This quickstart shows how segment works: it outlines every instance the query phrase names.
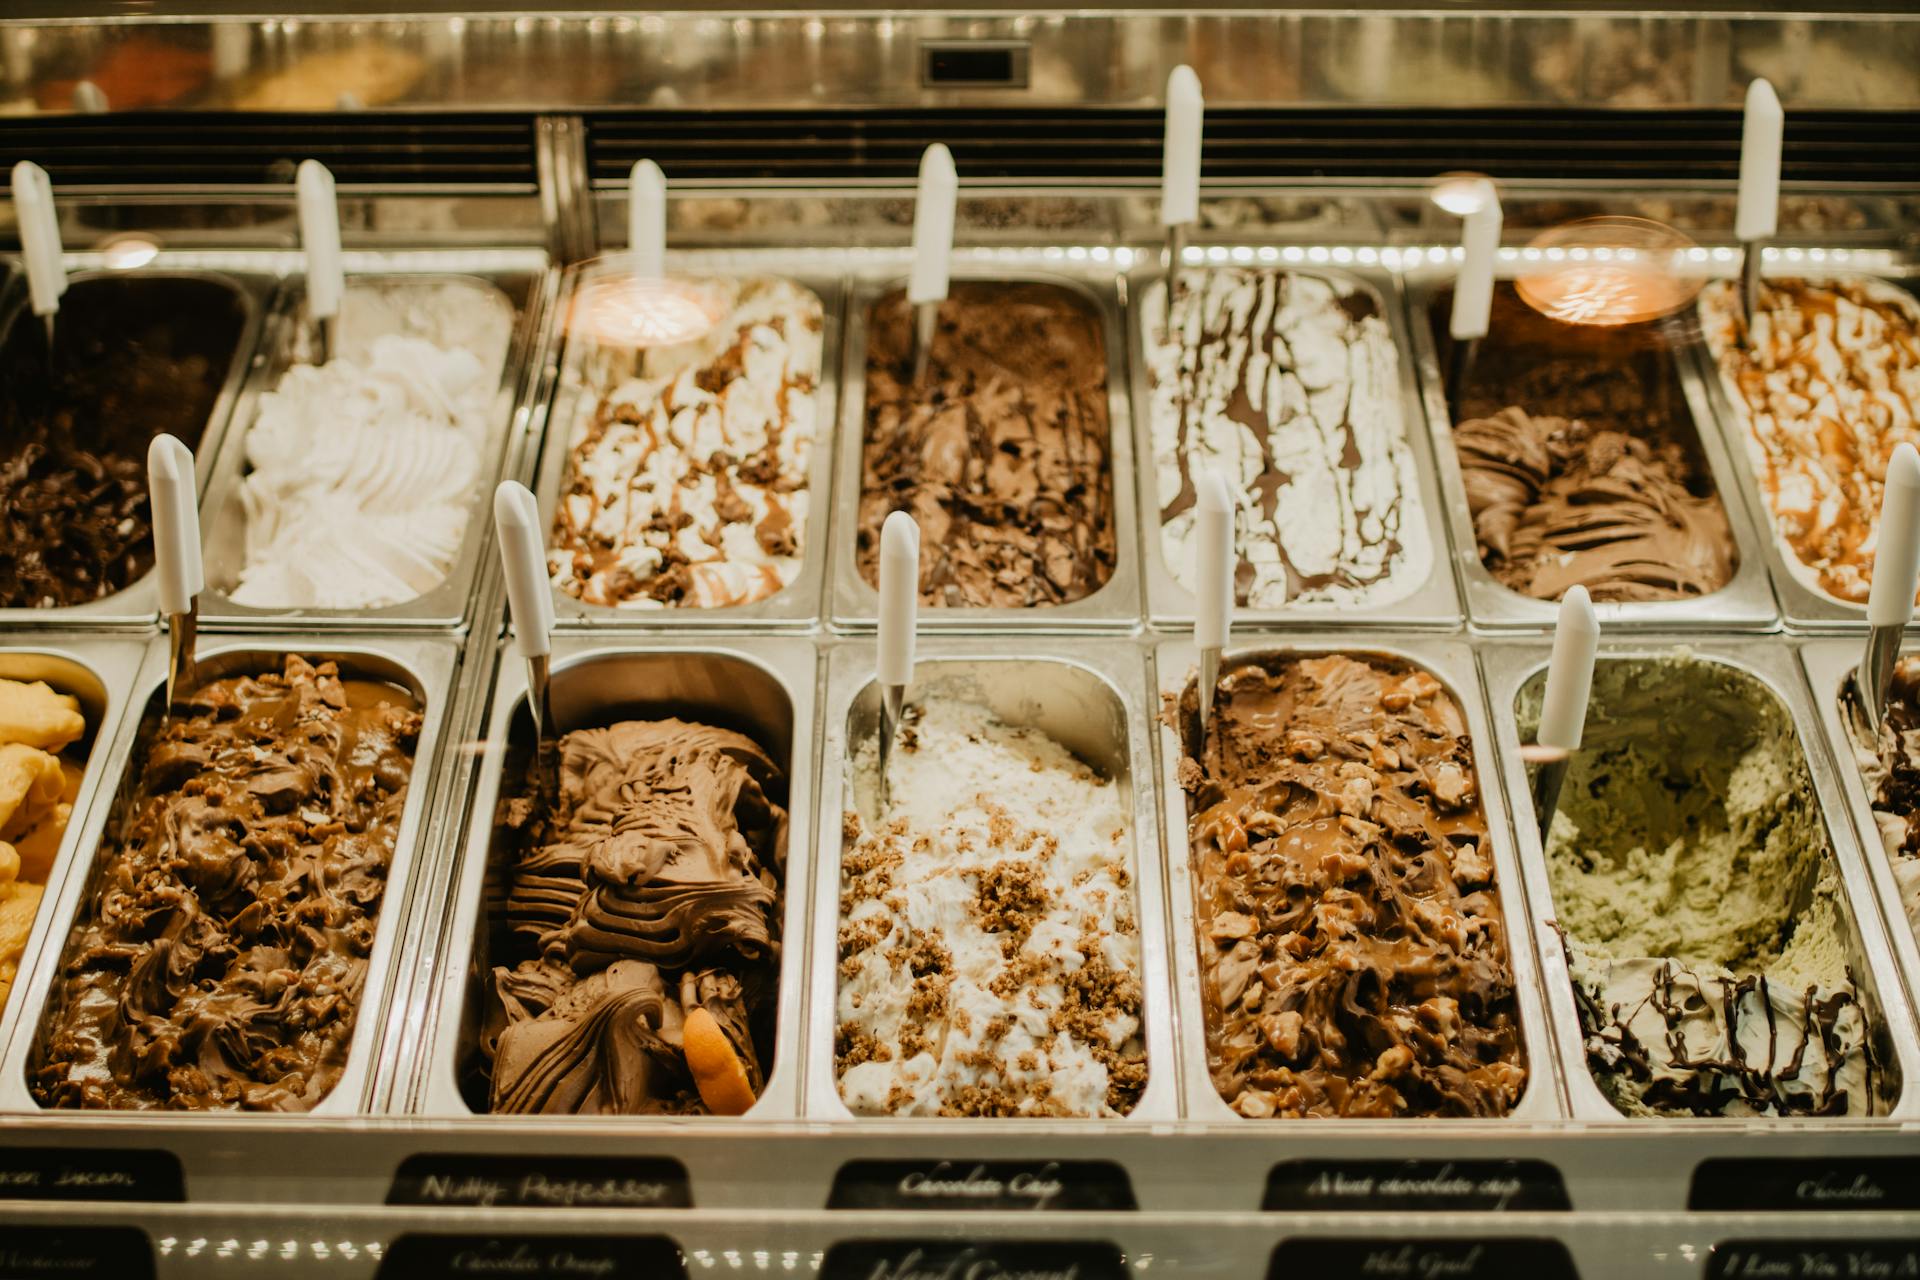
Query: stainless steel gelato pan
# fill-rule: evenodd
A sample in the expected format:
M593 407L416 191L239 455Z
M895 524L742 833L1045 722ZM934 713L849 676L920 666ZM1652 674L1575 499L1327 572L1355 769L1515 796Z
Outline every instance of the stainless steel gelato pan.
M1438 799L1447 762L1400 757L1400 740L1356 721L1341 731L1344 742L1315 731L1268 746L1250 744L1240 750L1283 788L1308 784L1289 782L1289 756L1302 761L1336 760L1339 777L1365 780L1377 765L1385 778L1404 768L1414 780L1404 798L1376 795L1373 806L1333 809L1284 829L1276 814L1255 813L1262 835L1282 842L1270 868L1227 869L1243 887L1218 891L1217 902L1239 904L1237 911L1211 911L1203 921L1201 895L1209 891L1190 851L1190 830L1204 816L1190 813L1184 759L1198 740L1196 650L1187 640L1158 645L1155 661L1163 700L1176 700L1178 729L1161 719L1159 743L1176 983L1188 1116L1241 1126L1257 1122L1229 1105L1212 1069L1225 1064L1215 1042L1220 993L1237 978L1227 951L1216 968L1221 985L1200 964L1201 928L1238 946L1261 943L1258 904L1244 895L1270 875L1286 888L1282 901L1313 904L1326 920L1269 941L1279 949L1293 941L1316 946L1330 973L1350 962L1356 968L1340 999L1352 1006L1322 1026L1307 1024L1293 1004L1313 1013L1313 992L1269 982L1281 1008L1239 999L1235 1008L1250 1008L1277 1058L1243 1076L1250 1083L1274 1079L1278 1087L1246 1090L1258 1096L1284 1093L1289 1072L1271 1070L1316 1036L1329 1046L1365 1031L1372 1017L1416 1043L1423 1037L1419 1021L1441 1001L1460 1007L1462 993L1477 999L1468 950L1483 950L1478 935L1491 915L1503 928L1503 957L1510 998L1496 998L1517 1026L1518 1054L1501 1065L1522 1067L1527 1075L1504 1112L1482 1117L1469 1110L1374 1118L1274 1120L1276 1139L1297 1125L1368 1126L1413 1120L1451 1124L1549 1120L1565 1115L1526 920L1519 863L1498 778L1499 770L1469 647L1458 641L1416 637L1336 638L1322 633L1291 637L1243 637L1222 658L1223 683L1239 669L1344 656L1405 678L1430 680L1431 697L1449 697L1466 728L1473 772L1444 803ZM1315 896L1311 883L1291 883L1285 863L1348 855L1333 829L1355 841L1384 840L1397 851L1403 844L1366 815L1390 811L1425 832L1421 840L1441 839L1454 861L1444 869L1446 883L1422 887L1423 876L1442 874L1428 850L1414 849L1400 869L1382 862L1349 872L1371 878L1355 889L1336 888ZM1440 1083L1488 1066L1471 1051L1452 1063L1414 1061L1413 1082L1401 1087L1388 1067L1394 1046L1376 1047L1378 1073L1402 1100L1422 1090L1435 1099L1467 1097L1464 1089ZM1365 984L1362 969L1372 946L1406 948L1396 994ZM1342 684L1352 673L1327 672L1328 713L1311 724L1344 723L1361 713ZM1475 795L1486 838L1482 846L1456 815L1469 813ZM1454 959L1429 957L1420 938L1451 939ZM1488 1022L1488 1052L1506 1033ZM1476 898L1491 892L1498 913L1477 906ZM1275 716L1276 735L1297 720ZM1336 1085L1329 1080L1325 1097L1336 1107ZM1382 935L1371 939L1368 922L1379 922ZM1434 1043L1454 1044L1459 1028ZM1467 860L1491 859L1475 871Z
M310 878L326 874L316 858L302 870L279 846L195 862L224 840L283 840L264 827L249 832L222 803L222 780L185 745L165 768L183 771L175 814L191 813L204 822L191 845L179 843L170 877L195 888L194 900L158 890L153 926L161 931L148 949L126 958L139 966L138 981L167 985L173 1012L186 1017L183 1000L209 1019L231 1018L237 1027L265 1013L302 967L314 966L314 993L275 1011L274 1036L304 1036L316 1026L325 1046L308 1045L315 1059L340 1057L337 1079L324 1095L305 1100L308 1115L352 1115L364 1110L379 1048L384 1006L397 967L423 816L428 809L457 651L451 643L425 640L331 640L306 634L225 639L203 645L197 661L201 680L277 671L289 655L338 664L342 678L388 685L413 697L422 718L376 912L338 921L348 894L357 904L379 873L316 884ZM53 986L75 965L97 903L113 895L117 919L129 921L139 903L120 863L79 852L45 918L48 936L17 1012L18 1026L0 1077L0 1109L41 1111L28 1082L42 1065L56 1010ZM110 762L117 788L93 805L75 848L105 852L134 817L132 808L143 776L150 772L149 734L157 727L169 655L162 637L149 646L128 714L122 718ZM371 771L387 767L356 755L371 741L327 743L330 727L312 728L296 739L289 728L282 766L261 746L261 770L246 781L268 814L281 804L309 806L302 829L316 841L356 839L352 827L328 831L332 782L305 789L288 764L310 752L333 751ZM250 887L265 858L287 861L285 884L305 886L315 906L285 938L271 915L237 909L239 897L258 903ZM225 972L244 980L238 989L218 991L191 971L172 974L167 961L190 942L218 969L244 942L249 963ZM237 913L214 930L198 928L200 897L235 904ZM203 1025L205 1047L199 1071L241 1052ZM333 1017L332 1001L356 1002L351 1020ZM300 1109L262 1093L259 1106L271 1110ZM115 1124L137 1123L135 1108L113 1110ZM76 1016L76 1027L100 1012L97 1006ZM364 970L354 978L351 958L364 956ZM285 952L279 968L257 970ZM391 790L395 779L383 775L378 787ZM100 990L74 998L98 1002ZM129 1042L111 1052L136 1054ZM166 827L176 842L185 828ZM191 1114L228 1114L225 1107Z
M1592 1064L1601 1062L1653 1117L1636 1123L1774 1127L1784 1124L1858 1125L1868 1117L1911 1118L1917 1105L1909 1084L1917 1058L1911 1014L1903 1000L1850 824L1831 820L1841 801L1827 756L1806 746L1817 732L1804 681L1785 647L1761 641L1651 638L1602 646L1594 687L1609 689L1609 668L1625 662L1694 661L1708 668L1696 674L1625 673L1620 680L1618 719L1590 710L1582 752L1608 751L1589 788L1595 805L1615 786L1644 793L1615 823L1627 839L1659 840L1633 824L1650 819L1677 831L1670 848L1607 849L1594 840L1576 863L1548 865L1528 777L1519 766L1521 699L1542 685L1549 649L1541 644L1489 644L1481 653L1520 850L1547 998L1576 1120L1623 1120L1623 1108L1601 1089ZM1843 1049L1831 1072L1817 1063L1747 1066L1752 1047L1663 1061L1655 1046L1694 1056L1704 1036L1738 1038L1743 1018L1770 1047L1803 1004L1823 1046ZM1827 964L1824 951L1793 951L1800 925L1812 930L1831 917L1832 945L1857 1005L1852 1009L1825 977L1816 996L1804 974ZM1798 802L1768 788L1791 785L1799 761L1814 812L1798 835L1783 825L1797 820ZM1849 1040L1861 1045L1868 1099L1862 1107L1846 1084ZM1578 758L1562 793L1557 825L1588 798ZM1719 903L1747 898L1759 894L1745 915L1723 923L1710 918ZM1769 707L1777 708L1791 736L1772 744L1761 740ZM1611 956L1610 939L1668 950L1654 957ZM1707 953L1738 950L1766 961L1729 960L1730 983ZM1709 787L1724 787L1724 797L1695 814L1687 806ZM1676 762L1642 769L1629 749L1641 739L1651 744L1646 759ZM1791 843L1803 835L1822 846L1793 865ZM1740 1116L1741 1110L1797 1108L1788 1118ZM1850 1108L1845 1118L1818 1114L1824 1098ZM1591 947L1601 959L1576 963L1573 947ZM1685 741L1694 732L1712 735L1708 746L1694 750ZM1770 934L1759 908L1784 911ZM1804 1083L1808 1100L1772 1101ZM1562 915L1571 903L1578 914L1563 940ZM1697 865L1683 873L1675 858L1688 851ZM1589 964L1588 986L1575 987L1579 964ZM1648 714L1636 698L1656 698L1663 705ZM1749 740L1739 759L1728 757L1743 733ZM1808 935L1806 947L1830 945L1824 935ZM1670 691L1684 680L1691 706Z
M925 751L934 778L978 793L943 822L917 825L910 812L941 797L897 795L883 818L875 773L859 753L878 733L881 709L871 642L838 644L829 658L812 950L806 1114L811 1118L872 1125L910 1122L961 1131L977 1126L1135 1124L1177 1117L1179 1101L1141 652L1132 643L1000 638L928 640L920 648L896 753ZM867 1113L855 1118L844 1095L860 1073L896 1081ZM879 884L902 844L937 863L926 875L901 859L912 884ZM880 1033L908 991L913 994L896 1040ZM1129 1027L1109 1025L1134 999L1138 1007ZM1136 1038L1144 1053L1145 1080L1126 1046ZM895 1088L912 1090L918 1101L896 1107ZM865 1005L872 1032L848 1019ZM897 948L914 982L893 965ZM1099 1009L1091 1026L1076 1015ZM1033 797L1011 794L1024 781Z
M711 796L670 788L631 812L608 813L603 860L624 840L629 848L670 846L680 821L713 838L743 794L726 789L733 770L701 763L710 750L737 761L761 752L779 774L763 782L766 801L784 808L785 863L770 917L778 921L776 990L763 1010L751 1012L756 1032L771 1031L771 1058L747 1119L792 1118L800 1089L807 887L811 882L814 650L801 640L681 642L637 638L615 647L581 637L556 642L552 676L552 715L561 734L633 721L680 720L702 728L668 751L689 763L693 785L719 787ZM544 872L523 861L522 895L512 889L516 810L538 811L525 794L533 745L524 662L503 648L461 855L453 861L457 882L417 1093L417 1107L433 1116L489 1115L494 1072L482 1039L498 1043L504 1031L489 989L529 953L514 937L539 921L562 926L571 918L563 905L546 911L528 906ZM567 984L581 1010L613 1010L622 994L582 995L595 978L641 959L660 969L726 968L720 952L699 946L700 936L729 927L728 905L716 916L674 905L681 877L665 866L638 891L665 886L662 919L644 927L616 893L594 899L608 908L582 910L579 928L563 930L587 951ZM604 1061L594 1054L634 1048L591 1040L592 1025L567 1032L582 1037L581 1070L604 1070L609 1088L645 1077L645 1053ZM657 1105L650 1114L621 1114L611 1102L580 1122L644 1124L675 1113ZM672 1043L683 1026L643 999L635 1016ZM578 873L553 864L554 898L588 900ZM532 1115L491 1114L502 1124L563 1125L576 1117L551 1108ZM721 1116L676 1121L705 1127L738 1123ZM677 960L683 942L708 961ZM542 1006L531 996L524 1003L527 1018ZM674 1014L687 1003L676 985ZM615 1060L635 1069L623 1075Z

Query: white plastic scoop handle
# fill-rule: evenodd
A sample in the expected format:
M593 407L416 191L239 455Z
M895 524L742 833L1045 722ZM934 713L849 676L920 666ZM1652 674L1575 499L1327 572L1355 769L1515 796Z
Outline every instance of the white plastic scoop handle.
M1910 442L1898 445L1888 465L1868 608L1869 626L1904 626L1912 616L1916 591L1920 586L1920 454Z
M44 169L30 161L20 161L12 169L11 188L29 281L32 310L36 316L54 315L68 286L62 260L62 244L50 180Z
M1197 222L1203 134L1204 101L1199 77L1189 66L1180 65L1171 72L1167 81L1161 208L1161 222L1164 227L1188 225Z
M1777 231L1784 120L1783 108L1773 87L1765 78L1751 81L1746 96L1739 172L1736 229L1737 239L1749 243L1772 238Z
M1579 750L1582 740L1599 638L1599 625L1587 588L1578 585L1568 590L1560 605L1536 741L1541 745L1571 752Z
M344 290L344 281L338 205L334 179L329 170L318 161L309 159L301 162L297 171L298 210L302 245L306 256L306 284L309 315L316 320L338 317Z
M193 453L171 434L160 434L150 443L148 461L156 575L159 583L160 611L167 616L184 615L192 611L194 599L205 587L197 504L197 490Z
M1210 470L1197 477L1196 546L1197 600L1193 640L1200 649L1222 649L1229 641L1233 601L1234 551L1234 500L1226 477Z
M635 261L635 274L643 278L656 279L665 277L666 203L666 181L660 167L654 161L643 159L633 165L629 178L629 249Z
M554 615L550 580L546 569L543 542L534 495L523 485L509 480L497 486L494 503L495 520L513 625L515 650L524 660L550 655Z
M1464 216L1462 230L1463 263L1456 281L1450 320L1450 335L1456 341L1470 341L1485 337L1489 328L1495 266L1503 224L1503 211L1497 195L1488 183L1482 204Z
M879 571L879 595L877 683L887 687L911 684L915 655L919 570L920 532L914 519L903 510L891 513L883 525Z
M936 143L926 148L920 163L913 233L914 259L908 287L908 302L915 305L944 301L948 295L957 195L957 174L951 153L945 145Z

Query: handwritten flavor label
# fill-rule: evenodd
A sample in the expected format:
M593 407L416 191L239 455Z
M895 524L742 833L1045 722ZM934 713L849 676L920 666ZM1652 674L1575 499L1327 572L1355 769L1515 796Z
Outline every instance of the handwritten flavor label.
M1119 1165L1102 1161L900 1161L860 1160L848 1162L837 1173L828 1201L828 1209L950 1211L1129 1211L1138 1208L1128 1177Z
M1575 1280L1578 1275L1570 1256L1559 1241L1533 1238L1388 1240L1305 1238L1285 1241L1274 1250L1268 1273L1269 1280L1293 1280L1304 1275L1317 1280Z
M575 1209L604 1208L638 1209L691 1207L693 1203L687 1171L677 1160L661 1158L417 1155L403 1161L386 1196L388 1205L411 1205Z
M382 1280L473 1280L477 1277L512 1277L516 1280L684 1280L686 1270L678 1246L664 1237L633 1236L523 1235L504 1236L411 1234L400 1237L389 1247L376 1275Z
M146 1234L134 1228L98 1226L48 1228L8 1225L0 1234L0 1276L8 1280L38 1280L42 1277L99 1277L114 1280L153 1280L155 1273L154 1251Z
M1538 1160L1441 1161L1437 1160L1295 1160L1275 1166L1268 1177L1262 1208L1271 1211L1567 1211L1572 1206L1561 1176L1553 1166Z
M878 1240L836 1243L827 1253L821 1273L823 1280L1125 1280L1127 1270L1120 1250L1113 1244L1092 1242L1014 1241L964 1243Z
M1747 1158L1717 1158L1704 1161L1694 1169L1687 1208L1698 1211L1811 1211L1920 1210L1920 1157L1878 1157L1793 1159Z
M0 1199L16 1200L184 1202L184 1177L179 1159L170 1152L161 1150L42 1147L0 1148Z
M1833 1239L1796 1241L1762 1240L1733 1241L1715 1245L1711 1253L1706 1273L1709 1280L1915 1280L1920 1280L1920 1239Z

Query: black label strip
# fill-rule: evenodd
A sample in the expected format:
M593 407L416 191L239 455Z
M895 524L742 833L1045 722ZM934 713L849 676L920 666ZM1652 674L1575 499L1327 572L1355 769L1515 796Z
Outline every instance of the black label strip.
M1849 1157L1845 1158L1716 1158L1703 1161L1694 1170L1687 1207L1695 1211L1807 1211L1818 1212L1920 1209L1920 1157Z
M526 1280L684 1280L686 1269L678 1246L662 1236L507 1235L503 1236L411 1234L402 1236L389 1247L376 1274L379 1280L471 1280L475 1277L509 1276Z
M1542 1160L1294 1160L1274 1166L1268 1178L1262 1207L1268 1211L1371 1212L1386 1211L1481 1212L1568 1211L1573 1207L1558 1169Z
M837 1210L881 1210L1035 1212L1056 1211L1132 1211L1138 1207L1129 1178L1120 1165L1103 1161L1070 1161L928 1160L906 1161L858 1160L848 1162L837 1172L826 1207Z
M49 1147L0 1147L0 1200L102 1201L115 1202L182 1202L186 1199L184 1176L179 1158L169 1151L154 1149L117 1149Z
M688 1171L679 1161L665 1158L533 1156L412 1155L402 1163L391 1184L385 1203L400 1205L576 1209L597 1208L646 1209L693 1207Z

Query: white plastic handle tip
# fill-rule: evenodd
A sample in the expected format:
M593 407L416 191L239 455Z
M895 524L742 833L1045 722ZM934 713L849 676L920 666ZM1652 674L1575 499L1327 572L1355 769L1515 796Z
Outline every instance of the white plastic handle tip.
M905 685L911 682L914 660L916 618L919 589L920 530L911 516L901 510L889 515L882 528L879 574L878 660L877 681L884 685Z
M914 260L908 288L908 301L915 305L947 299L957 200L957 174L951 153L945 145L936 143L926 148L920 164L913 233Z
M1887 470L1868 608L1868 620L1871 627L1905 625L1912 615L1916 591L1920 586L1920 454L1911 443L1902 443L1895 449Z
M666 180L660 167L654 161L643 159L633 164L629 179L629 249L635 261L635 274L643 278L656 279L665 276L666 206Z
M1204 101L1199 77L1189 66L1183 65L1173 69L1167 81L1161 210L1161 225L1169 227L1197 222L1203 134Z
M335 317L339 314L344 285L338 205L334 179L329 170L319 162L309 159L299 165L296 179L301 240L306 256L307 287L309 312L315 319Z
M193 454L181 441L169 434L161 434L150 443L148 459L150 504L161 612L169 616L189 613L194 597L205 587L197 508L197 490Z
M1234 598L1233 582L1236 565L1234 551L1234 498L1226 478L1217 472L1205 472L1196 478L1196 558L1197 598L1194 632L1195 644L1203 649L1224 647L1229 639Z
M1766 79L1755 79L1747 89L1739 173L1736 236L1744 243L1771 238L1777 230L1781 163L1785 116L1776 92Z
M62 259L63 250L50 180L44 169L30 161L20 161L13 167L11 178L11 190L29 283L31 307L36 316L55 314L68 285Z
M494 503L495 520L514 629L515 650L524 659L550 654L554 616L550 580L546 566L536 502L532 493L523 485L509 480L497 486Z
M1450 323L1450 334L1456 342L1483 338L1488 332L1494 284L1494 272L1503 226L1503 211L1496 192L1488 185L1483 203L1463 218L1462 235L1463 263L1456 281Z
M1575 585L1563 597L1558 616L1536 741L1541 745L1571 752L1579 749L1582 740L1600 632L1598 621L1587 588Z

